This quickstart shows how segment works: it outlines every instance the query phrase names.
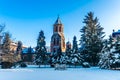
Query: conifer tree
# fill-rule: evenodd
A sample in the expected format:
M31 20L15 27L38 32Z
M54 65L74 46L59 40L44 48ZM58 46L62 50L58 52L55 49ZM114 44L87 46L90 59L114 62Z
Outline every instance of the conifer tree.
M78 53L78 48L77 39L75 35L73 38L73 49L72 47L73 53Z
M28 53L31 54L32 52L32 50L31 45L28 49Z
M5 25L1 25L0 23L0 49L1 47L2 41L4 28L5 28Z
M2 49L4 53L9 54L10 52L10 46L11 42L10 35L8 32L6 32L3 40Z
M22 42L20 41L18 41L16 52L17 54L21 54L22 50Z
M65 54L67 58L68 56L67 60L67 64L70 65L71 65L71 58L72 60L71 56L72 52L71 46L71 42L70 44L69 40L66 44L66 49Z
M15 55L14 53L14 59L17 60L15 61L19 63L21 60L22 47L22 42L20 41L18 41L16 51ZM15 66L15 65L14 64L14 66Z
M5 26L5 25L0 24L0 36L4 30Z
M113 69L120 68L120 48L119 50L120 42L120 37L118 36L115 41L112 37L113 36L110 36L108 41L105 42L104 44L105 44L102 50L100 59L99 63L99 67L105 69Z
M84 54L87 55L83 57L86 59L84 59L85 61L90 63L92 66L96 66L98 64L99 58L98 53L100 53L102 49L103 45L103 41L104 35L103 28L101 27L99 21L98 23L98 19L96 16L94 19L94 15L93 12L89 12L85 17L84 21L82 22L85 24L83 28L82 28L80 32L82 33L81 36L81 40L80 38L81 44L81 53L82 51L84 56Z
M39 35L37 40L36 53L37 57L36 55L36 63L40 65L41 64L46 64L47 63L46 60L47 62L46 55L47 57L46 53L47 53L45 45L46 45L44 33L42 30L39 32Z

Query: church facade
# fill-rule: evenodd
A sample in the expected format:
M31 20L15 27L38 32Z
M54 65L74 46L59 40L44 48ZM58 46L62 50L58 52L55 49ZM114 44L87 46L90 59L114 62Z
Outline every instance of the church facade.
M65 48L66 50L65 45L65 41L64 32L64 28L63 24L62 24L60 19L58 15L58 17L53 26L53 34L51 38L51 43L50 48L51 46L51 52L54 52L52 53L57 52L58 49L60 48L62 52L65 52Z

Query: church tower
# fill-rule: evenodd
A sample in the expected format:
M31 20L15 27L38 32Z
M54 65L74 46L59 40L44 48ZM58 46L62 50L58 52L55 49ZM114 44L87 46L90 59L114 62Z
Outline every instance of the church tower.
M53 34L51 38L51 52L56 52L60 47L61 49L62 50L60 51L65 52L65 39L63 31L64 29L63 24L62 24L60 19L59 16L58 17L53 26Z

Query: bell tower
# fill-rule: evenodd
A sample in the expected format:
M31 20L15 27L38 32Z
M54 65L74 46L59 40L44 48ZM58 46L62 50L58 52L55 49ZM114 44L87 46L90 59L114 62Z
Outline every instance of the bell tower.
M53 34L51 38L51 46L50 44L51 48L51 52L57 52L58 49L61 48L61 51L64 52L65 52L65 39L63 29L64 31L64 27L59 17L59 15L53 26Z

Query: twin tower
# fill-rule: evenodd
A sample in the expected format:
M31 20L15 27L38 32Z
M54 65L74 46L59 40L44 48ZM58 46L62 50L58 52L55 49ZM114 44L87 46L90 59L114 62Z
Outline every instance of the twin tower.
M63 33L64 29L64 28L63 24L62 24L60 19L58 15L58 17L53 26L53 34L51 38L51 43L50 48L51 46L51 52L57 52L58 49L61 48L61 51L64 52L65 52L66 47L65 49L66 46L65 43L64 31Z

